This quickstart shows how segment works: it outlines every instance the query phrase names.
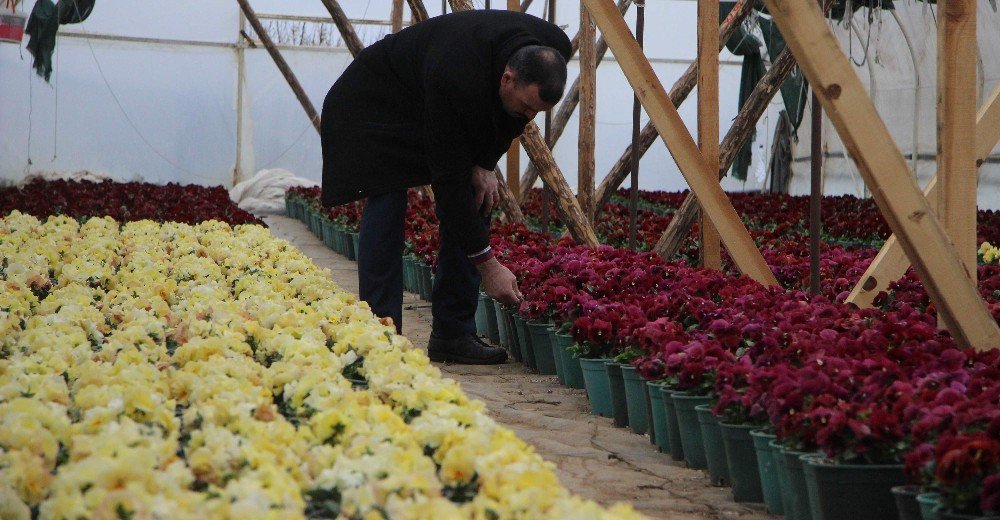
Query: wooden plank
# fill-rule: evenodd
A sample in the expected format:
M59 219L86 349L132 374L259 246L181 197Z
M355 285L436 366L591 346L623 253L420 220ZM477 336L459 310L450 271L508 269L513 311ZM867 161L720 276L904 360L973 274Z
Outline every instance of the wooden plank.
M756 124L788 75L795 66L795 60L790 50L786 47L773 62L771 67L758 83L737 116L720 145L720 166L718 172L719 180L723 177L732 165L740 149L753 133ZM654 248L655 252L668 260L676 255L699 214L697 199L693 194L689 194L681 205L674 213L673 217ZM608 200L621 182L609 175L606 179Z
M498 181L498 190L500 198L500 208L509 222L518 223L523 224L525 222L523 214L517 201L514 194L504 181L503 175L498 166L494 171Z
M321 0L331 16L352 56L357 56L363 50L364 46L360 39L357 35L349 19L337 1L338 0Z
M697 36L698 68L698 129L698 143L708 169L705 173L709 176L711 182L717 182L719 167L719 54L720 42L717 21L719 9L718 0L698 0L698 32ZM706 212L701 211L701 266L710 269L721 270L721 240L718 231L706 216Z
M550 150L561 136L580 100L580 84L581 78L578 76L564 94L562 102L552 120L548 141ZM525 197L538 178L538 172L533 165L529 164L521 178L522 199ZM597 65L601 63L608 49L605 41L602 36L597 43ZM631 4L631 0L618 0L619 11L624 15Z
M602 180L597 191L597 214L601 211L602 207L609 201L615 192L629 175L632 153L631 144L621 155L607 175ZM720 26L720 51L746 18L753 10L754 1L739 1ZM691 64L671 88L669 95L671 101L675 107L679 107L686 99L697 84L697 62ZM640 156L644 155L656 140L658 135L655 125L650 121L644 127L640 133L640 143L639 152Z
M728 251L741 272L765 285L778 285L776 280L717 180L710 177L718 170L711 170L684 124L645 56L641 52L622 16L614 9L614 5L606 0L584 0L622 69L692 190L697 194L704 210L718 230Z
M914 264L932 300L940 311L951 317L949 330L959 344L981 349L1000 347L1000 330L968 276L940 221L912 178L906 163L860 81L827 25L818 6L814 3L784 0L765 0L766 5L812 86L816 89L825 110L870 189L875 200L891 228L897 235L905 252Z
M288 83L316 130L320 132L320 116L317 112L289 66L280 53L267 33L247 0L237 0L243 12L278 68Z
M937 132L938 140L937 169L941 186L937 198L938 214L972 282L976 283L976 226L978 181L975 162L975 141L968 136L973 135L976 113L976 67L977 51L976 28L976 0L938 0L937 43Z
M875 297L881 292L887 290L890 283L902 277L911 264L895 235L891 235L883 245L879 252L853 289L846 301L862 307L871 307ZM976 145L975 149L977 167L981 165L1000 139L1000 84L998 84L991 95L979 110L975 129ZM929 201L937 200L939 188L938 175L934 175L923 191Z
M403 20L403 0L392 0L391 18L390 16L392 32L395 33L399 32L402 28Z
M522 144L532 162L539 166L540 175L545 183L554 192L556 206L571 235L578 244L596 247L599 243L590 223L585 217L581 208L564 177L556 164L535 123L531 122L526 126L521 138Z
M578 199L584 214L592 224L594 220L595 206L594 192L595 188L595 135L596 113L596 78L597 56L595 44L596 30L590 15L582 1L580 7L580 112L578 142Z

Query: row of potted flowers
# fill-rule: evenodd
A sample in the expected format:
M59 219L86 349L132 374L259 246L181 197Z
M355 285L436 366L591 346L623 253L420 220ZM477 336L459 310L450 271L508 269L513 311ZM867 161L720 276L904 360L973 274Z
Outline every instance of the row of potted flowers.
M252 214L238 207L229 197L228 191L220 186L211 187L170 183L161 185L141 182L131 182L59 180L34 179L20 186L0 187L0 216L16 210L42 218L52 215L66 215L78 219L107 216L123 222L148 219L160 222L171 221L194 224L206 220L213 219L234 225L250 223L264 225L262 221Z
M148 222L121 223L106 217L81 222L62 215L41 220L15 211L0 220L3 291L0 298L0 499L4 518L203 518L207 517L484 518L540 517L617 518L637 516L625 505L606 510L573 496L558 484L551 466L485 414L481 403L467 399L453 380L444 379L421 352L370 313L369 307L338 287L304 255L260 226L204 222L196 225Z

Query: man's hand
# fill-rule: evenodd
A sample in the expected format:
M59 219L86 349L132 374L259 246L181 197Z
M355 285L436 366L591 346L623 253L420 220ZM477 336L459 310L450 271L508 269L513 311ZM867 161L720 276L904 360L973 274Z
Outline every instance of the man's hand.
M523 296L520 292L517 285L516 278L510 270L501 264L494 258L482 263L477 266L482 276L482 284L485 292L492 297L507 307L513 307L518 304L523 300Z
M497 179L493 171L474 166L471 178L471 183L474 189L475 199L478 207L483 216L487 216L499 202L499 192Z

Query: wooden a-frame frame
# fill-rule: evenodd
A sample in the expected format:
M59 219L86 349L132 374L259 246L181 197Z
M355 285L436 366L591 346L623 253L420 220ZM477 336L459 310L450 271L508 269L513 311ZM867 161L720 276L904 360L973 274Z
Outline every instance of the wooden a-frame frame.
M730 255L741 272L765 285L777 285L777 281L718 181L717 171L709 166L645 56L632 35L622 16L609 0L583 0L608 43L622 69L692 190L697 196L706 215L717 229Z
M957 343L979 349L997 348L1000 344L1000 328L990 314L971 279L967 276L961 260L927 198L921 192L911 176L906 162L860 81L824 20L819 6L812 2L799 0L764 0L769 10L806 76L871 191L874 199L908 257L914 265L927 291Z

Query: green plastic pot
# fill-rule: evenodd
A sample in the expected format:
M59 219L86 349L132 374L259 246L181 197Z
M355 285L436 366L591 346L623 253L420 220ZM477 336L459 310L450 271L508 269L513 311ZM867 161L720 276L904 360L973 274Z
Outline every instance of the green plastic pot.
M604 417L612 417L612 408L610 383L605 365L611 359L603 358L580 358L579 362L581 367L587 395L591 408L591 413Z
M679 426L677 420L677 416L673 396L681 392L675 392L670 386L664 386L660 389L663 401L666 424L667 441L670 447L670 454L673 461L682 461L685 459Z
M556 329L553 327L548 328L549 338L549 345L552 352L558 382L562 385L566 385L565 376L565 365L563 357L561 353L562 348L558 341Z
M763 494L760 479L756 452L750 432L759 427L755 425L741 424L732 424L720 422L720 427L727 459L734 501L743 502L759 503L763 502Z
M360 253L360 232L351 232L352 241L355 253L356 260Z
M428 291L427 283L424 276L426 265L418 259L414 259L414 272L416 277L417 293L421 299L426 300L426 296Z
M808 490L800 457L808 453L799 451L787 449L775 442L775 446L778 450L778 462L779 478L782 488L782 499L786 520L820 520L813 519Z
M665 409L663 405L663 400L661 389L664 385L662 383L654 381L647 381L647 392L649 396L652 420L650 423L650 430L651 438L661 453L665 453L669 451L669 445L667 441Z
M425 284L426 292L422 297L425 301L432 301L433 287L433 268L426 264L422 264L422 269L421 269Z
M503 304L493 299L494 316L497 326L497 334L499 341L495 343L503 347L509 347L510 343L509 335L508 334L509 330L505 323Z
M509 343L508 349L513 359L518 362L523 362L522 352L520 346L520 340L514 318L514 314L504 307L503 312L503 322L504 326L507 330L507 335Z
M520 316L516 315L513 318L519 346L522 362L532 369L537 370L534 354L531 345L531 336L525 319Z
M354 242L350 234L347 229L342 227L341 230L342 239L344 243L346 252L346 257L352 261L356 261L357 256L357 252L354 246Z
M486 304L487 311L486 315L487 321L487 336L490 342L494 344L494 345L499 344L500 339L499 334L499 327L496 318L495 301L492 297L488 297Z
M898 518L899 514L890 488L906 483L902 464L838 464L830 461L821 455L812 454L801 456L812 512L812 518L820 520L875 520L887 518Z
M781 488L775 459L776 455L771 447L771 442L777 439L775 435L764 431L756 430L750 432L757 455L758 468L764 503L768 511L773 514L780 515L784 512L781 493Z
M620 427L628 426L629 420L628 406L625 393L625 386L622 374L622 365L613 362L605 363L606 370L608 375L611 394L612 408L612 415L615 426Z
M561 357L562 365L564 369L563 375L565 380L565 384L571 388L580 389L585 389L582 370L579 359L568 349L574 345L573 337L568 334L557 333L555 336L556 341L559 346L558 352Z
M486 311L487 313L487 306L485 300L490 297L484 293L479 292L478 303L475 315L476 333L481 337L486 337L488 334L488 329Z
M936 492L926 492L917 495L916 499L920 509L922 520L939 520L938 515L938 509L940 501L940 494Z
M718 418L712 413L712 404L703 404L695 407L702 433L702 441L706 458L707 469L710 481L715 486L728 486L730 481L727 461Z
M548 375L556 375L556 363L552 351L549 329L552 326L548 323L528 322L527 326L530 332L531 337L530 342L534 356L536 368L539 374Z
M891 492L894 498L899 515L899 520L921 520L922 518L919 504L916 497L920 492L920 486L911 484L909 485L903 485L892 487Z
M621 369L627 405L628 420L629 426L633 433L640 434L646 434L649 426L648 415L648 407L645 380L639 375L634 366L630 365L622 365Z
M685 394L674 394L674 406L685 459L689 467L695 469L707 469L707 462L702 437L700 424L695 407L701 405L711 403L713 398L709 396L696 396Z
M319 237L322 242L329 248L335 251L335 244L333 234L334 229L332 223L330 223L320 220L320 230Z

